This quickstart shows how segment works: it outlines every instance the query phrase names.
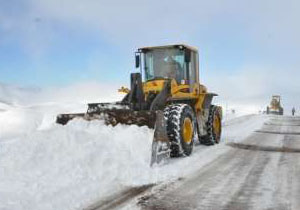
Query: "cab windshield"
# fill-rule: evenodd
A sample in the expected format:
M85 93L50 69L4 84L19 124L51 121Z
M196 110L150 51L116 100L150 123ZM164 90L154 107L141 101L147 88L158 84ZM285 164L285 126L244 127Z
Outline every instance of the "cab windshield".
M145 76L145 80L147 81L160 78L164 78L175 79L179 82L183 77L185 69L185 67L184 50L173 48L166 49L166 48L161 49L157 48L159 49L155 49L147 50L144 54L144 60Z

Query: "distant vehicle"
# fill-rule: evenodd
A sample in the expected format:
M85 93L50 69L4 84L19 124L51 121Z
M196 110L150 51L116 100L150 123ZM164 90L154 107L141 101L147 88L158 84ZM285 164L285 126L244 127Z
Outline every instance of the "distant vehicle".
M283 115L283 111L284 112L282 105L281 107L281 96L279 95L273 95L272 98L270 105L271 106L267 106L267 108L266 113L268 114Z

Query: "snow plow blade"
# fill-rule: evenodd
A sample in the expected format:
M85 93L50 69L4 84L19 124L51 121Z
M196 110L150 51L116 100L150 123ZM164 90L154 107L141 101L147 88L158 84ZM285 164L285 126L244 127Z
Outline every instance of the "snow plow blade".
M156 118L154 136L152 144L151 161L150 166L153 166L156 162L157 164L166 159L170 157L170 142L167 134L166 127L166 122L164 118L164 115L162 111L157 111L156 114Z

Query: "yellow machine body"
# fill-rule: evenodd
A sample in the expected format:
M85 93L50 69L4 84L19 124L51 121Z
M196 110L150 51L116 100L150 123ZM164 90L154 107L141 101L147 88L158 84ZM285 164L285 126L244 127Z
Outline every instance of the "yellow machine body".
M87 113L69 114L62 114L58 115L56 122L64 125L74 118L82 118L86 120L104 119L105 123L110 125L125 124L130 125L147 126L154 129L154 135L152 147L152 151L151 164L159 162L163 155L174 157L191 154L194 142L197 137L201 144L211 145L219 143L221 135L222 108L212 104L212 98L218 94L208 92L206 87L199 82L199 68L198 49L182 44L173 45L139 48L136 54L136 69L140 68L140 72L130 74L130 88L121 87L118 92L127 93L122 100L115 103L96 103L88 104L88 108Z
M184 84L177 84L176 80L172 78L171 85L171 99L176 100L192 100L194 101L193 106L195 107L193 107L197 114L203 111L203 104L207 95L207 88L204 86L197 83L192 86ZM155 93L159 93L164 88L165 80L159 79L160 80L155 80L143 83L143 89L145 96L146 100L150 92Z

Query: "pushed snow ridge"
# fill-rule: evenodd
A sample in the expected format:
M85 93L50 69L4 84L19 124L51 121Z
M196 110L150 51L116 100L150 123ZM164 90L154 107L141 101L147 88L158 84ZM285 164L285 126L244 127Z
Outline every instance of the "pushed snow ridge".
M62 103L37 100L24 102L20 101L23 97L29 99L32 92L24 94L23 90L18 89L12 93L6 94L6 87L0 85L0 209L9 209L54 210L58 209L71 210L82 209L106 198L113 194L132 187L155 184L176 179L199 169L228 150L224 143L211 147L199 145L195 147L191 156L182 158L175 158L154 167L150 167L151 149L153 130L145 127L118 125L114 127L105 125L102 121L94 121L88 122L81 120L75 120L64 126L54 124L57 113L76 112L84 112L87 104L80 101L73 103ZM235 142L240 141L261 125L265 120L264 116L256 115L248 115L238 119L233 117L224 125L222 142ZM18 90L22 93L14 95Z

